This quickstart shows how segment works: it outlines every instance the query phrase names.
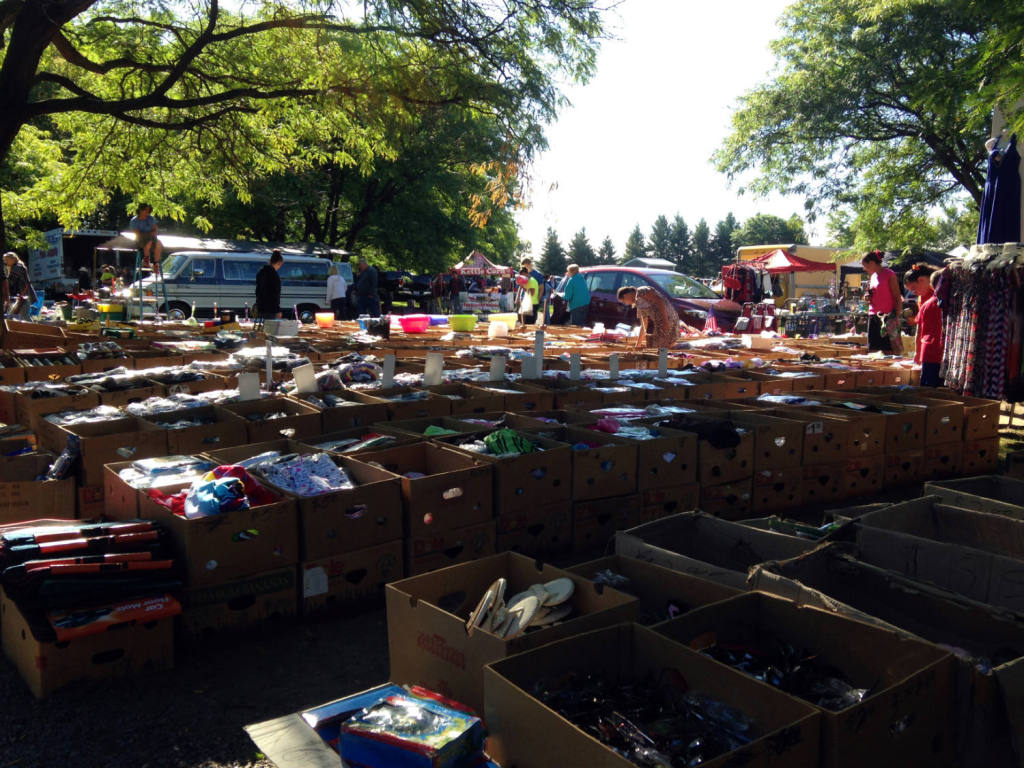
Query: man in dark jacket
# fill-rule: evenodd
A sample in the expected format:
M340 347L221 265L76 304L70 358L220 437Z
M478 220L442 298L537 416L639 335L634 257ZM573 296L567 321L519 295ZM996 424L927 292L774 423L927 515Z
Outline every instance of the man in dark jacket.
M278 271L283 263L283 257L279 249L274 249L269 262L258 271L256 277L256 307L259 316L264 319L276 319L281 317L280 299L281 295L281 283Z
M354 283L357 306L357 313L360 315L379 316L378 277L376 269L369 265L364 257L360 257L357 264L357 272Z

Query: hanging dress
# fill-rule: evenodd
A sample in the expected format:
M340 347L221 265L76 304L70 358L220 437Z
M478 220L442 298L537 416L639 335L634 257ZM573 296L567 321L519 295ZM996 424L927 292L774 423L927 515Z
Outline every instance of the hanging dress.
M986 179L981 206L977 241L979 244L1017 242L1021 236L1021 194L1020 155L1016 147L1017 136L1013 133L1006 148L1000 149L997 144L989 154Z

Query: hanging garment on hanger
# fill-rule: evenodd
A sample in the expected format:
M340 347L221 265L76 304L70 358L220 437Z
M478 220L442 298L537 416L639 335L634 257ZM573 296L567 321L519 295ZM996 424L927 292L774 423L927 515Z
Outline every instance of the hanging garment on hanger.
M1016 147L1017 134L1013 134L1006 148L1001 148L997 145L989 155L985 187L981 207L977 243L1020 242L1022 221L1021 157Z

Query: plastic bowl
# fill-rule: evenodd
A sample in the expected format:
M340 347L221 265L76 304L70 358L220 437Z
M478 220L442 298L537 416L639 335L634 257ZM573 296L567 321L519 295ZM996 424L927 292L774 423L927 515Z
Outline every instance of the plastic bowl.
M429 323L431 326L440 325L448 325L448 316L444 315L429 315Z
M332 328L335 318L333 312L317 312L315 315L315 322L319 328Z
M404 333L424 333L429 325L429 317L425 315L408 315L404 316L399 316L399 322Z
M497 313L493 314L489 314L487 319L491 322L503 322L510 330L515 328L517 320L517 315L514 313Z
M449 325L452 330L458 332L466 332L473 331L477 322L477 317L474 315L451 315L449 318Z

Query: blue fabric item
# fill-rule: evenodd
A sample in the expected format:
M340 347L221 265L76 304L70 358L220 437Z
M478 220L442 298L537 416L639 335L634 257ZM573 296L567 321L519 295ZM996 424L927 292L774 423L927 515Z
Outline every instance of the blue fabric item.
M190 488L185 500L185 518L192 519L211 516L238 509L247 509L249 505L243 482L239 479L234 477L224 477L219 479L198 481Z
M989 154L985 187L981 205L977 240L978 244L1016 242L1021 239L1021 196L1020 155L1016 147L1017 136L1013 133L1007 146L1001 149L997 144Z

